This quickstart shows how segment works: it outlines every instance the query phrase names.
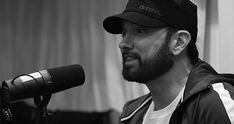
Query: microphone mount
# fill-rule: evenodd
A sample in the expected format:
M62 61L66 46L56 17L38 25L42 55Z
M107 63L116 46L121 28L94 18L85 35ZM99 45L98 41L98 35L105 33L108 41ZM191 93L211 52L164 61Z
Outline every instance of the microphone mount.
M48 95L38 96L34 97L34 103L37 107L37 115L38 115L36 120L36 124L50 124L52 120L51 118L51 114L48 112L46 108L48 104L51 97L51 94L46 94Z

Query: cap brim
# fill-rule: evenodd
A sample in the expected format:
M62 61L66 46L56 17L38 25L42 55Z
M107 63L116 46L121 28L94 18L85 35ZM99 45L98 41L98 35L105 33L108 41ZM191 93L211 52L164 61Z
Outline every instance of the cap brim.
M138 25L149 27L158 27L165 26L166 24L159 21L149 16L144 15L136 12L125 12L120 14L112 16L111 16L105 19L103 23L103 26L106 31L113 34L118 34L122 33L122 21L124 20L129 21Z

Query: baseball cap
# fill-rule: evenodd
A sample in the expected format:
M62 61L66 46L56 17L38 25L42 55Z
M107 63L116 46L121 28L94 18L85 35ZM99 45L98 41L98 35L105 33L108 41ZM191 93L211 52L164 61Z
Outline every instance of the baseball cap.
M196 41L197 35L197 6L194 4L189 0L129 0L124 11L122 13L108 17L103 21L103 26L106 31L113 34L118 34L122 33L122 21L125 20L129 21L136 24L148 27L154 27L171 26L177 29L182 30L186 30L190 33L193 40L194 41Z

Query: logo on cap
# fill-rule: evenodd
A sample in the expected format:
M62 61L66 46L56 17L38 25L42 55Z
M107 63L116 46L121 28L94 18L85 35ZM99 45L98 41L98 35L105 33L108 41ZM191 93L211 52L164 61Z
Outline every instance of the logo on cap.
M152 13L158 16L162 16L161 15L160 11L150 7L144 5L140 5L138 8L147 12Z

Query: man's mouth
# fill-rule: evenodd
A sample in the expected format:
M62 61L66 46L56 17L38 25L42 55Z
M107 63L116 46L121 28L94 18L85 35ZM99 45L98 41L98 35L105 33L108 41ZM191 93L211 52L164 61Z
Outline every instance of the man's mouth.
M130 54L126 54L122 56L124 57L123 58L124 64L132 64L138 61L138 57L136 55Z
M132 56L127 56L126 58L125 56L125 61L130 61L136 59L136 57Z

